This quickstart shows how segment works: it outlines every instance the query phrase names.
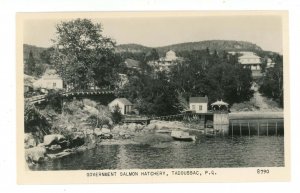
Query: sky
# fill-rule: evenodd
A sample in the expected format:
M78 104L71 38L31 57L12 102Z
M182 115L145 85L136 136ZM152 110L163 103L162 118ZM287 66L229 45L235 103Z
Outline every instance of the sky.
M246 41L257 44L264 50L273 51L282 53L282 24L281 17L277 15L264 15L224 16L194 16L184 17L179 14L171 17L114 17L92 18L93 22L102 24L104 35L113 39L119 44L132 43L140 44L151 47L156 47L186 42L191 42L207 40L233 40ZM50 47L52 43L51 39L55 38L55 26L63 20L58 18L52 19L39 18L35 19L28 19L24 20L23 30L23 43L44 47Z

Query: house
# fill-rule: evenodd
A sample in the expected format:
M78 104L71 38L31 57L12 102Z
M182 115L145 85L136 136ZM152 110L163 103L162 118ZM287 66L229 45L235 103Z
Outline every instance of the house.
M261 72L261 59L256 53L248 51L242 51L240 52L227 52L230 54L234 55L238 53L240 55L238 58L238 62L245 68L251 69L253 78L258 78L262 76L263 75Z
M148 64L156 69L156 71L169 71L169 69L172 65L176 65L178 61L183 61L183 58L179 57L177 57L175 52L173 50L169 50L164 57L159 58L159 60L155 61L150 61Z
M254 53L252 52L239 52L243 55L238 58L239 62L240 63L245 67L247 67L251 69L252 70L260 70L261 58Z
M197 113L207 113L208 107L208 100L207 96L203 97L190 97L189 100L189 104L190 110L195 111Z
M121 112L123 115L127 114L133 110L133 105L130 101L125 98L117 98L115 99L111 102L108 104L109 109L112 111L116 108L117 105L119 107Z
M42 77L33 83L34 88L54 89L63 89L63 82L62 78L58 75L54 69L47 69Z

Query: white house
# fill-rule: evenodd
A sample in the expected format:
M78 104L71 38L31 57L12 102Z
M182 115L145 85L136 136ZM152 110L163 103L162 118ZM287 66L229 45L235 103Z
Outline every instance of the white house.
M108 104L109 109L112 111L116 108L117 105L119 107L121 112L123 115L127 114L133 110L133 105L130 101L125 98L117 98L115 99L111 102Z
M249 68L252 72L252 76L255 78L261 77L262 76L261 69L261 59L256 53L248 51L243 51L239 52L227 52L230 54L234 55L238 53L242 55L238 57L239 64L240 63L245 68Z
M245 67L249 67L252 70L260 70L261 58L254 53L252 52L239 52L243 55L238 58L238 59L241 64Z
M175 52L173 50L169 50L164 57L159 58L159 60L155 61L149 61L148 64L154 67L156 71L169 71L169 68L174 65L176 65L178 61L183 61L183 58L179 57L177 57Z
M56 72L55 70L51 69L47 69L43 76L32 84L36 88L53 89L63 89L63 81L60 77Z
M208 100L207 96L203 97L190 97L189 100L189 104L190 110L195 111L197 113L207 113L208 105Z

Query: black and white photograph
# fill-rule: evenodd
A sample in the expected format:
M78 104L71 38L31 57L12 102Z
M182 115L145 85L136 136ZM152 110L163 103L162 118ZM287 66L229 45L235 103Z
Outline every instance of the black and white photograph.
M147 176L169 178L193 177L195 181L200 181L207 177L216 182L210 176L224 178L217 169L234 169L237 176L239 170L250 169L257 175L274 175L276 168L286 173L273 178L286 180L289 172L289 115L287 110L288 65L286 32L287 12L283 11L263 12L226 12L155 12L97 13L21 13L17 15L17 33L18 103L20 126L17 131L19 140L18 151L18 169L33 174L37 172L67 172L72 171L83 172L82 176L87 178L97 176L126 177L142 178ZM239 177L245 179L247 175Z

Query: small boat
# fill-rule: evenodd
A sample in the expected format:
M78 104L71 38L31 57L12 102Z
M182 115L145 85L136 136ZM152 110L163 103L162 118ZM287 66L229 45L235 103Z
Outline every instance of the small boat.
M196 136L189 135L189 133L188 132L180 131L172 131L171 133L171 137L176 140L185 141L194 141L196 140Z

